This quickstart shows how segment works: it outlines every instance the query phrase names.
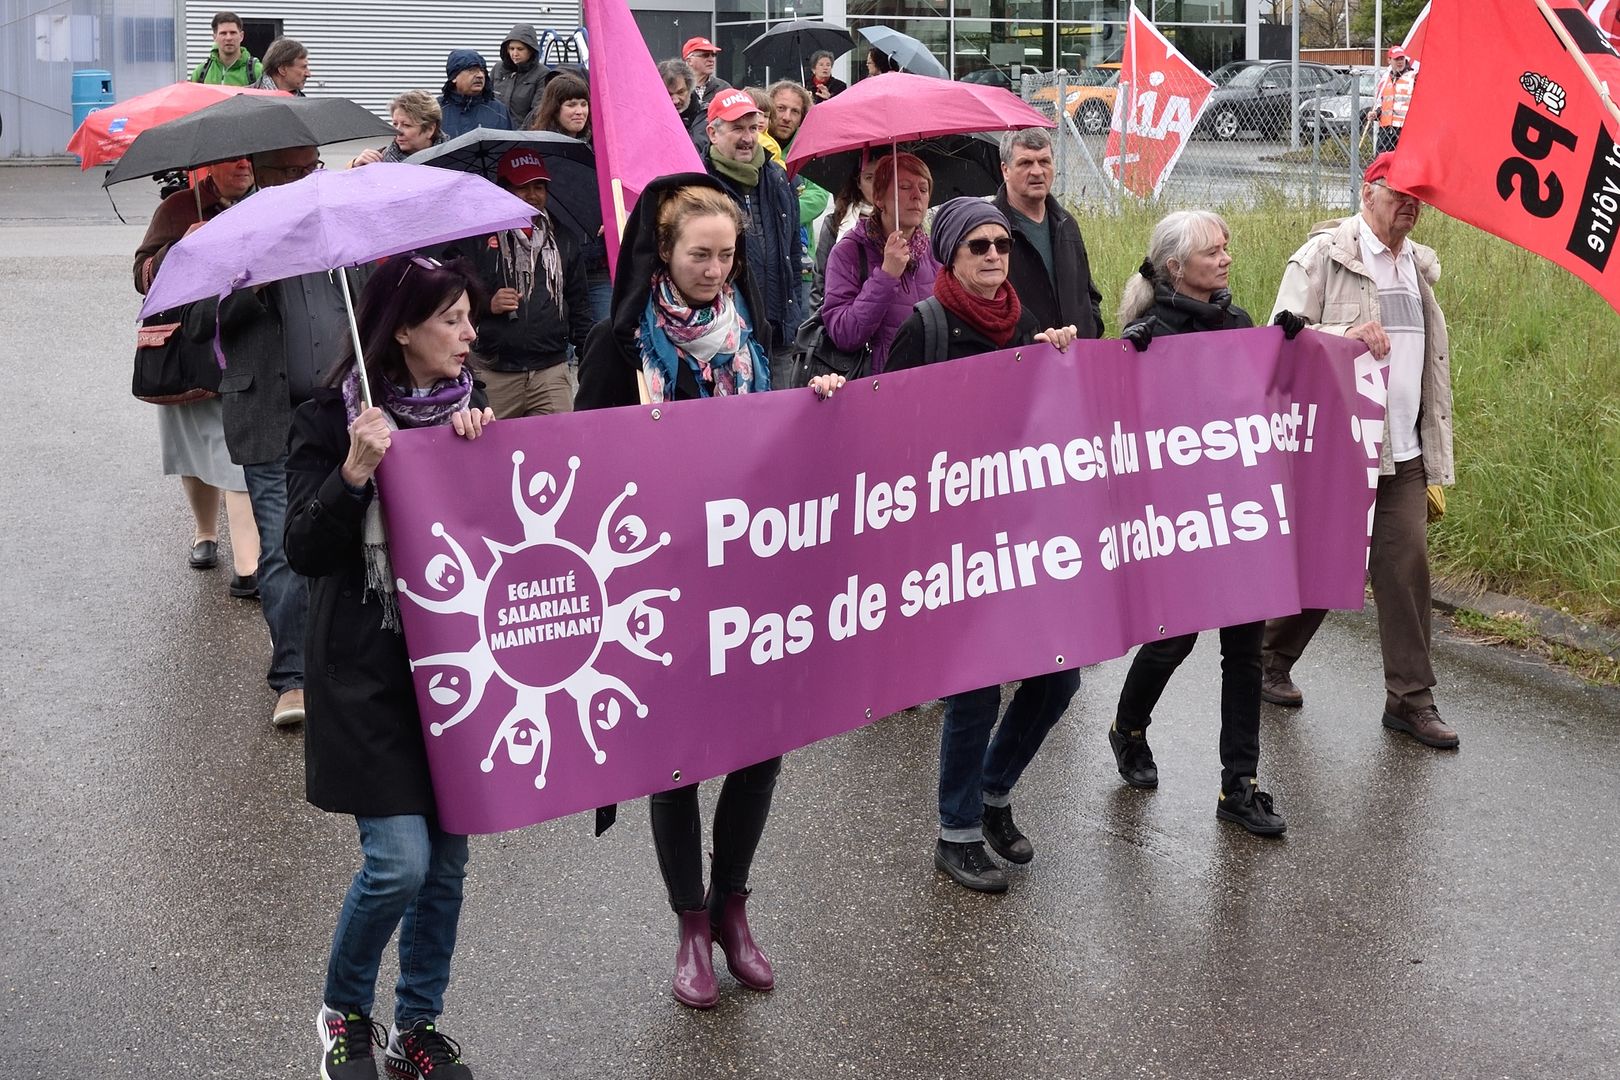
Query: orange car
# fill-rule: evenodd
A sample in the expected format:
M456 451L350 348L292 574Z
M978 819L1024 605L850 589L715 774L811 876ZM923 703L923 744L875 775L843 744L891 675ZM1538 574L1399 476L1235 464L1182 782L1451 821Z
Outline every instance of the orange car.
M1114 108L1121 63L1105 63L1076 72L1067 88L1065 110L1084 134L1100 134L1108 129ZM1046 87L1036 91L1031 102L1056 103L1058 87Z

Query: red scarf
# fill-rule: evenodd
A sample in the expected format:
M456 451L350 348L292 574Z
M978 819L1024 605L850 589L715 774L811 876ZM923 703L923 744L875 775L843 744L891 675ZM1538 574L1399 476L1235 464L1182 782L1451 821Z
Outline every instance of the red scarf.
M993 298L987 299L964 288L948 267L943 267L934 282L934 294L945 308L966 322L998 347L1006 347L1014 336L1021 314L1021 303L1009 281L1003 281Z

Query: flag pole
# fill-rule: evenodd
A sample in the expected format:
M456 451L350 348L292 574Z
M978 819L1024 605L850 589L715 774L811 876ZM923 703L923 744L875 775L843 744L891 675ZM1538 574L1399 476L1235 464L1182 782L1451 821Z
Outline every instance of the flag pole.
M622 245L625 228L628 217L628 211L625 204L622 179L615 176L611 181L611 192L615 222L616 233ZM637 367L636 378L639 402L644 405L652 403L644 369Z
M1566 27L1545 0L1535 0L1536 5L1603 103L1611 119L1620 127L1620 111L1603 81L1598 78Z

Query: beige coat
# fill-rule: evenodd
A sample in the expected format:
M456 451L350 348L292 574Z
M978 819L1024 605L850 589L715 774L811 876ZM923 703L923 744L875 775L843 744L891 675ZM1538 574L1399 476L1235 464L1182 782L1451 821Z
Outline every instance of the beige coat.
M1286 309L1304 317L1313 329L1343 335L1352 327L1368 322L1382 322L1377 286L1360 259L1360 217L1355 216L1317 226L1303 246L1289 259L1271 317ZM1431 287L1441 274L1434 250L1408 239L1414 254L1425 320L1425 357L1421 388L1419 434L1427 483L1450 485L1455 481L1452 436L1452 396L1449 375L1449 345L1445 320ZM1390 475L1395 472L1386 420L1380 467L1381 474Z

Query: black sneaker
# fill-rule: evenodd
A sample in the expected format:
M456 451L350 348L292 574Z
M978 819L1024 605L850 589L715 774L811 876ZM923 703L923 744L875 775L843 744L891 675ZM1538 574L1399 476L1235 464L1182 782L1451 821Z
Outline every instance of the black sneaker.
M316 1019L323 1049L319 1072L320 1080L376 1080L377 1075L373 1047L382 1045L379 1028L369 1017L353 1011L340 1011L323 1005Z
M1008 882L1004 871L991 861L982 842L957 843L941 839L936 843L935 862L936 868L944 872L964 887L975 891L1000 894L1008 889Z
M1222 791L1219 796L1216 813L1218 818L1238 823L1252 834L1266 836L1281 835L1286 829L1286 821L1274 811L1272 795L1258 788L1258 780L1252 777L1240 777L1233 791Z
M1034 857L1033 845L1014 822L1010 806L997 807L986 804L983 808L982 829L985 840L1000 857L1016 864L1028 864Z
M421 1020L402 1033L396 1026L389 1029L385 1059L386 1073L396 1080L472 1080L472 1071L461 1061L459 1045L453 1040L441 1034L432 1021Z
M1158 773L1151 749L1143 731L1138 730L1128 734L1120 732L1114 724L1109 731L1108 738L1120 775L1129 786L1144 789L1155 789L1158 785Z

